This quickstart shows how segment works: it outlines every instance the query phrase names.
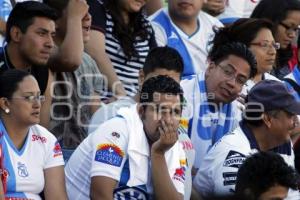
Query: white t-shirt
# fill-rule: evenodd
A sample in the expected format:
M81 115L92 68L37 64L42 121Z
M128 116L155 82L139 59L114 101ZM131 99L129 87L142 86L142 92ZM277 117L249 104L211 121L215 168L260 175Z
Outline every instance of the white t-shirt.
M189 36L185 33L171 21L173 25L183 41L189 53L192 60L195 72L198 73L201 71L205 71L208 65L207 60L208 51L209 47L208 46L208 42L212 40L214 36L213 26L219 27L223 26L221 22L216 18L213 17L202 11L201 10L198 16L199 27L196 32ZM149 18L153 27L155 34L156 41L158 46L163 46L167 45L167 36L165 31L163 27L159 24L153 21L152 21L160 12L164 12L170 20L171 20L166 7L158 11L151 16Z
M242 128L240 126L233 131L234 132L229 133L216 143L213 147L204 158L203 163L200 167L193 181L193 185L196 190L204 197L208 197L212 195L233 195L238 170L241 165L246 158L248 156L259 151L259 148L255 139L252 133L248 129ZM279 153L284 159L287 164L294 167L294 155L291 142L288 142L278 148L274 148L273 152ZM298 198L293 199L299 199L298 192L293 193L288 195L296 195Z
M180 124L178 140L182 145L186 155L187 159L187 164L188 164L185 177L185 187L184 198L185 200L189 200L191 195L192 185L192 181L191 170L194 163L195 157L195 150L192 143L190 138L188 137L187 130L188 121L183 119L181 119ZM116 116L117 112L120 108L125 106L128 107L136 103L132 98L128 97L124 97L114 102L107 104L101 106L94 114L91 120L89 128L89 134L93 132L104 122Z
M117 115L117 111L122 107L126 106L128 107L136 103L133 98L129 97L123 97L119 99L118 100L108 104L102 103L100 107L98 109L93 115L90 121L88 132L89 134L95 131L99 126L99 125Z
M216 18L220 19L222 21L226 19L235 18L246 18L250 17L251 14L254 9L259 2L261 0L226 0L225 3L225 11Z
M30 128L24 146L19 150L15 147L12 141L6 133L1 138L2 147L1 152L4 159L4 174L8 174L6 183L7 191L5 195L8 199L10 197L13 199L25 199L41 200L39 193L43 191L45 182L44 177L44 170L50 168L64 165L64 163L60 146L55 137L47 130L43 126L35 125Z
M133 198L141 197L141 199L148 198L151 194L152 189L151 182L151 178L148 176L146 184L129 187L126 185L130 176L130 165L127 152L129 141L129 134L133 134L128 131L129 128L124 118L117 116L105 122L82 142L75 151L68 162L65 168L66 180L66 186L69 199L76 200L86 200L90 199L90 190L91 178L95 176L105 176L118 181L118 184L114 191L114 199L120 200L124 198L124 195L129 195ZM178 166L174 169L169 168L169 172L172 171L171 178L177 191L184 194L184 186L183 181L175 177L177 170L182 167L180 163L187 158L182 148L179 152L182 152L178 158ZM179 147L178 145L174 145L165 155L167 164L170 158L170 156L174 150L175 146ZM140 145L140 148L149 148L149 146L145 147ZM150 155L148 155L148 162L150 159ZM149 168L150 162L149 161L148 168Z

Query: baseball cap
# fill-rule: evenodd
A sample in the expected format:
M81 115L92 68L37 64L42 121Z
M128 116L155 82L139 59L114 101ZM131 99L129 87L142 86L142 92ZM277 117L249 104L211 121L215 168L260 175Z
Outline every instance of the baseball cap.
M264 111L279 110L284 110L290 113L300 115L300 102L297 102L293 95L288 91L284 84L279 81L273 80L263 80L258 83L250 90L246 99L246 103L259 103L263 105L264 109ZM248 106L246 104L246 111Z

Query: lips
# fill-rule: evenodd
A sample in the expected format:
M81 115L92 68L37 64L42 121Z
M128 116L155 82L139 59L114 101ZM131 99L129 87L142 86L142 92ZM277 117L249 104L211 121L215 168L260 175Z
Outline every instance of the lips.
M230 92L231 91L225 88L222 88L222 95L226 97L226 98L230 98L232 95L232 93Z
M38 111L34 112L30 114L36 117L39 117L40 116L40 112Z
M272 65L275 63L275 59L267 59L266 62Z
M88 32L90 30L90 26L83 26L82 28L83 30Z
M178 6L183 7L187 7L192 6L192 4L188 2L180 2L179 1Z

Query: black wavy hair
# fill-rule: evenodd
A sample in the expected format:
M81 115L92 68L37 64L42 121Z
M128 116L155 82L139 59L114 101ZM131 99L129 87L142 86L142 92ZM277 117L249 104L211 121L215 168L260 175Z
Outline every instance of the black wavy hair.
M127 57L129 59L132 57L137 56L137 53L134 46L135 42L135 38L138 37L142 39L140 40L145 40L149 37L149 33L148 29L145 25L147 22L145 12L143 7L139 12L135 13L129 13L129 22L127 25L120 12L122 6L120 2L122 1L118 0L102 0L104 6L107 11L111 16L114 23L113 34L119 41L124 53Z
M183 65L183 60L181 56L176 49L166 46L162 47L156 47L151 50L148 54L143 67L143 71L145 75L145 76L150 73L154 71L156 69L162 69L173 70L181 74L182 74L184 66Z
M6 41L9 43L11 39L10 35L10 31L13 26L20 28L21 32L24 33L26 32L28 27L33 24L33 21L35 17L45 17L51 20L55 21L58 17L54 9L43 3L38 2L34 1L24 1L26 2L21 2L16 4L10 14L7 21L6 26Z
M154 99L153 95L155 92L159 93L175 95L180 95L180 98L181 108L183 104L183 92L181 87L180 84L170 77L169 76L161 75L157 75L159 76L152 77L148 79L144 82L141 90L140 99L140 103L145 105L148 103L152 103Z
M247 61L250 66L250 74L249 78L250 78L254 77L257 71L257 63L255 57L245 44L238 42L230 42L224 41L224 43L218 40L220 39L218 38L214 38L212 42L211 42L213 45L209 52L208 57L209 59L217 64L224 60L225 59L230 55L234 55L239 57L242 58Z

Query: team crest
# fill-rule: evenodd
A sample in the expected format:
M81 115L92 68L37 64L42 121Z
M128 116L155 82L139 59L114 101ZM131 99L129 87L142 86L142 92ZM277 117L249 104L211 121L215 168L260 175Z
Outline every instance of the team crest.
M95 157L95 161L96 161L108 164L113 166L120 167L124 156L124 152L117 146L113 144L102 144L98 145Z
M28 177L29 174L28 173L26 165L20 162L17 163L18 167L18 175L21 177Z

